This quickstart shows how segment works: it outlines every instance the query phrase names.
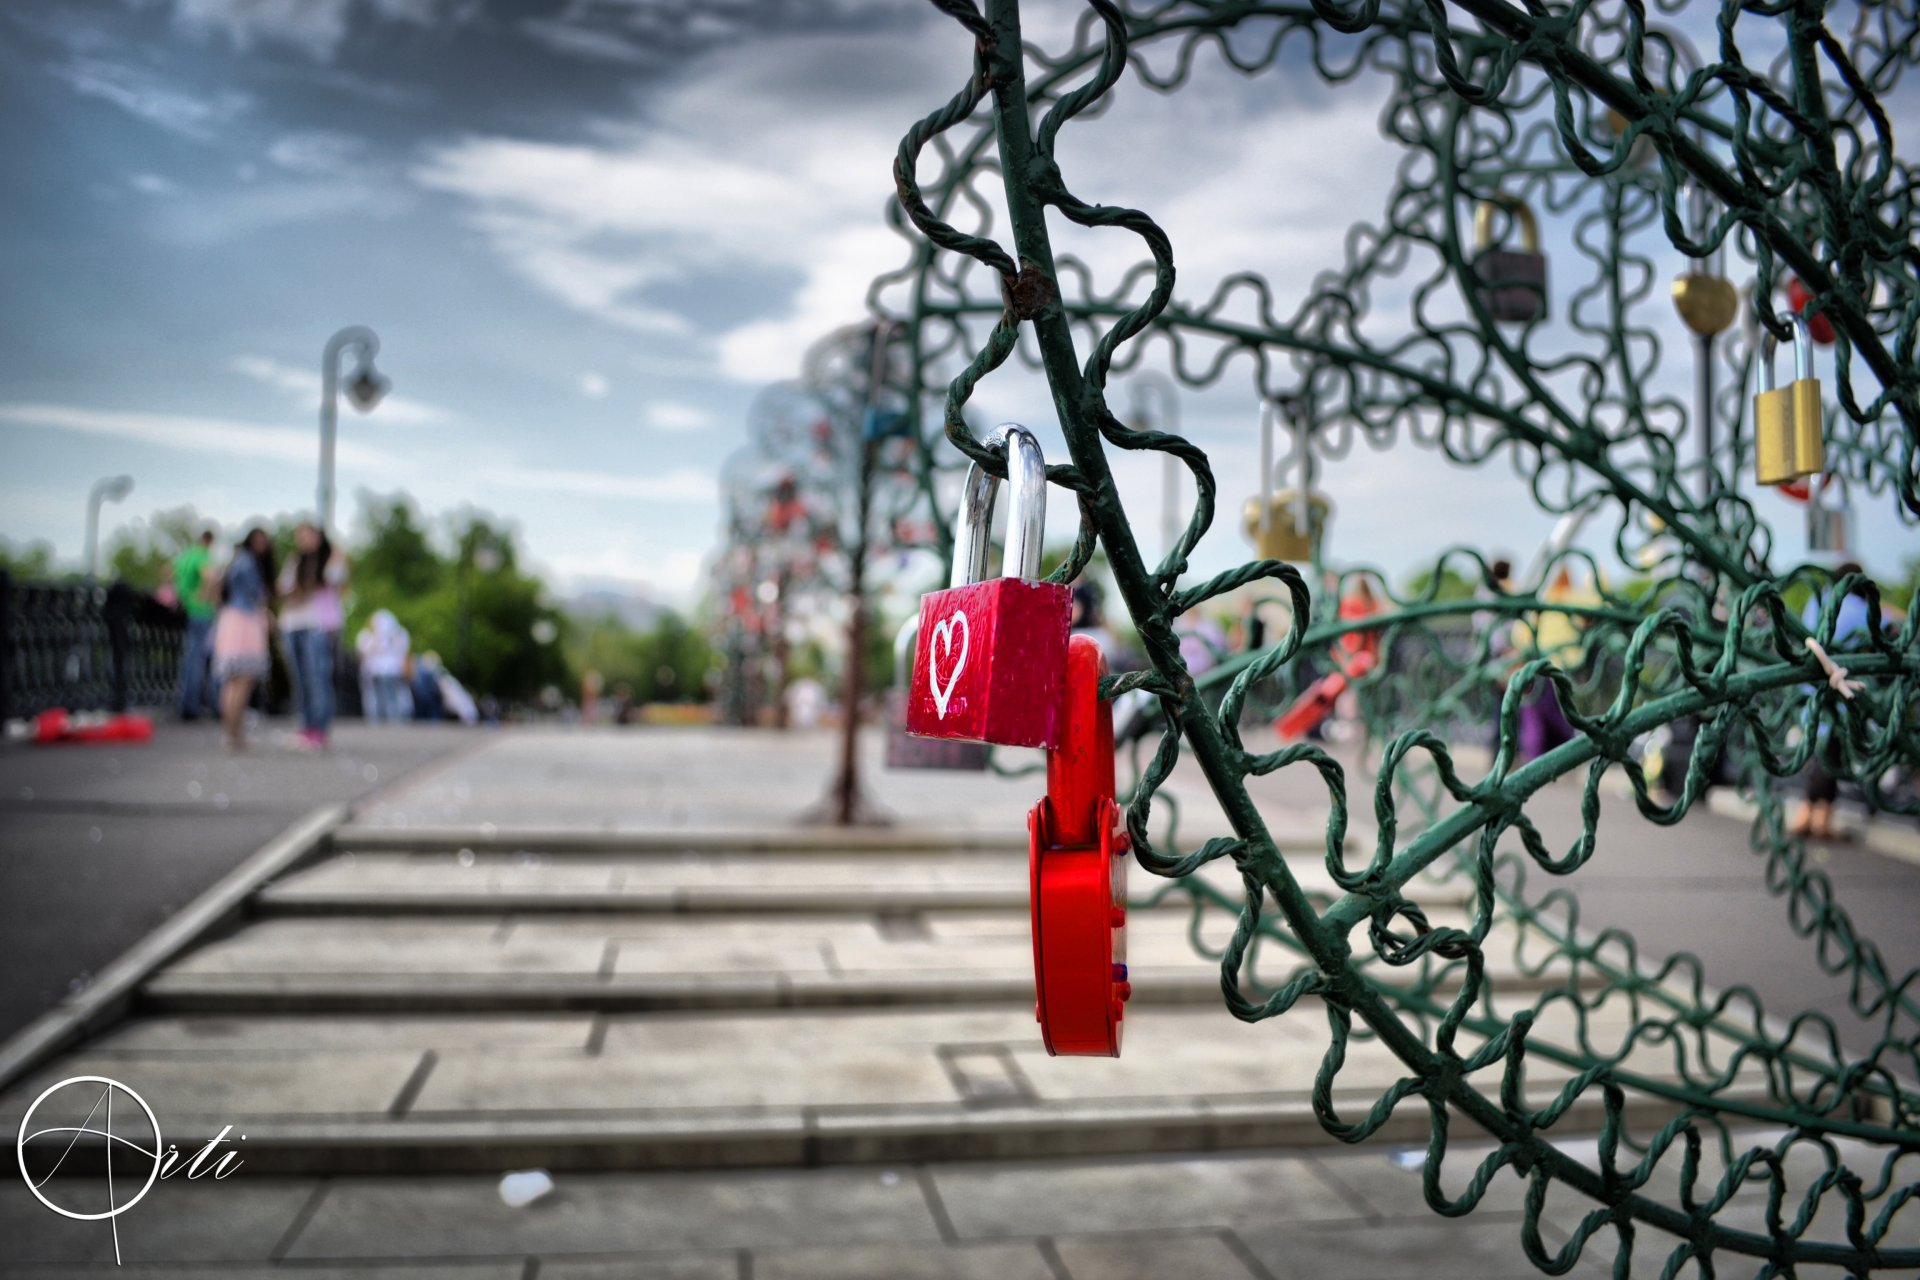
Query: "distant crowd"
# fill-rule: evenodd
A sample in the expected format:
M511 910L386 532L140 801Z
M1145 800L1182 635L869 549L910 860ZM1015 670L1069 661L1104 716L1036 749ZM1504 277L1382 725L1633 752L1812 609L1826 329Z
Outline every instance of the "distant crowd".
M173 561L171 589L186 619L179 686L181 718L192 721L217 711L231 749L246 747L246 717L257 687L271 673L271 645L278 630L301 727L290 745L303 750L325 750L336 711L335 673L346 616L345 595L351 573L347 560L318 525L303 521L294 532L294 555L277 567L271 536L256 526L234 545L224 563L216 563L215 536L210 529ZM454 718L471 723L479 719L475 701L432 652L413 656L410 635L389 609L376 609L355 639L361 709L369 722Z

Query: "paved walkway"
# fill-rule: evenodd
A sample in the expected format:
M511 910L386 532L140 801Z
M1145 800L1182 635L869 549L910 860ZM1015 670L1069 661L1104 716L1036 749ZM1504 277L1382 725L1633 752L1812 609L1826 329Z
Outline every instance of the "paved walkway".
M275 725L260 734L257 749L235 756L224 751L217 726L160 723L153 742L136 746L0 746L0 1040L11 1035L143 937L307 810L324 803L351 802L483 739L477 732L429 726L375 727L341 724L333 751L323 756L290 753L277 745L285 726Z
M893 829L850 834L793 826L824 784L825 739L716 731L508 733L379 794L311 861L256 891L245 919L147 978L130 1019L0 1094L0 1129L10 1130L46 1084L85 1073L126 1081L186 1148L232 1124L245 1164L224 1182L170 1180L117 1221L126 1268L113 1269L110 1227L52 1215L14 1179L0 1179L0 1273L31 1276L561 1277L1241 1277L1532 1276L1519 1245L1522 1181L1505 1171L1471 1218L1435 1217L1394 1145L1425 1141L1425 1108L1410 1103L1361 1150L1328 1141L1310 1107L1327 1025L1310 1008L1252 1027L1221 1010L1217 970L1194 953L1189 913L1138 874L1128 934L1135 996L1120 1061L1048 1059L1032 1022L1023 820L1038 780L872 773L875 796L902 819ZM1328 893L1312 782L1286 777L1261 783L1291 863L1309 890ZM1652 867L1740 853L1743 827L1703 811L1676 845L1619 840ZM1343 1112L1369 1105L1403 1070L1377 1043L1355 1042L1334 1099ZM551 1168L559 1190L527 1208L508 1209L495 1190L501 1172ZM1497 937L1488 951L1495 991L1522 997L1556 976L1519 971ZM1436 924L1461 920L1466 887L1441 878L1418 890ZM1554 1248L1590 1206L1555 1191L1544 1232ZM62 1187L99 1196L101 1152L80 1147ZM1720 872L1662 880L1665 895L1723 900ZM1462 1121L1442 1183L1454 1192L1467 1180L1472 1139ZM1597 1116L1577 1107L1556 1130L1588 1157ZM1544 1106L1565 1076L1536 1057L1528 1096ZM1598 1043L1618 1040L1618 1018L1602 1005L1585 1027ZM1627 1065L1658 1078L1671 1049L1647 1045ZM1778 958L1805 950L1774 927L1752 936ZM1177 779L1190 820L1205 812L1197 779ZM1203 948L1225 942L1223 915L1197 923ZM1277 946L1255 966L1269 982L1291 965ZM1571 1033L1550 1015L1533 1032L1536 1045ZM1673 1242L1644 1231L1641 1269ZM1757 1225L1765 1205L1739 1201L1727 1213ZM1600 1275L1609 1245L1575 1274Z

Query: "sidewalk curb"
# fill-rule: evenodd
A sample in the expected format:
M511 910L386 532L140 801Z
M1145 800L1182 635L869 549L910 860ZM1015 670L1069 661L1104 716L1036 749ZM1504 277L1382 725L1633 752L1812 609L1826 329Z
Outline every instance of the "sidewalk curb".
M0 1045L0 1090L4 1090L54 1057L126 1016L142 983L214 929L241 916L250 897L267 881L321 857L327 850L330 835L345 818L346 806L330 803L302 816L182 909L105 967L90 985L68 997Z

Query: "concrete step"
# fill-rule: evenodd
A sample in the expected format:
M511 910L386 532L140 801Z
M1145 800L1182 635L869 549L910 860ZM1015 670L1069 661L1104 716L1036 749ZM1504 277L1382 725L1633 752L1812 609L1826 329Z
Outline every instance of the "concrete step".
M835 915L653 916L642 914L268 918L202 947L146 982L140 995L143 1009L176 1013L592 1010L717 1009L992 1003L1018 1008L1033 998L1030 918L1020 909ZM1195 950L1192 915L1172 905L1133 911L1127 936L1134 997L1146 1004L1219 1004L1218 963ZM1488 938L1488 971L1496 993L1533 995L1563 980L1516 964L1513 932L1497 931ZM1432 982L1445 992L1455 991L1463 966L1432 960L1384 979L1400 986ZM1256 950L1251 973L1271 985L1283 980L1298 961L1291 951L1271 940ZM1197 938L1217 955L1230 937L1233 919L1213 911L1202 919ZM1430 912L1435 925L1465 924L1457 909Z
M259 915L374 914L493 914L519 911L652 913L901 912L986 908L1027 909L1029 890L1028 853L1008 850L967 852L896 851L885 858L835 853L709 851L551 854L471 851L343 853L264 887L254 900ZM1340 892L1319 856L1290 858L1287 866L1308 893L1329 900ZM1454 907L1469 901L1469 886L1459 878L1422 882L1412 895L1427 907ZM1178 887L1135 869L1129 875L1136 903ZM1231 865L1217 862L1199 873L1209 883L1237 897L1240 883Z
M555 856L603 853L791 853L887 857L898 853L968 851L1027 852L1029 839L1023 814L1000 830L904 826L862 828L792 827L728 830L677 830L648 827L501 826L491 823L462 826L385 825L345 825L333 831L330 842L335 851L358 853L525 852ZM1282 854L1324 854L1326 834L1319 822L1297 814L1269 827ZM1368 833L1350 830L1346 848L1355 849ZM1044 780L1036 780L1035 797L1044 789Z
M232 1124L251 1171L290 1173L454 1173L539 1165L555 1169L680 1168L1201 1150L1330 1142L1314 1117L1310 1098L1326 1041L1325 1020L1309 1006L1268 1024L1244 1025L1217 1008L1146 1008L1128 1022L1127 1056L1117 1060L1049 1059L1026 1012L968 1007L938 1010L788 1011L539 1018L141 1018L0 1098L0 1124L17 1126L23 1107L50 1081L86 1073L134 1082L182 1149ZM1378 1042L1353 1042L1333 1101L1343 1114L1359 1114L1405 1070ZM1528 1074L1528 1106L1543 1106L1569 1074L1536 1056ZM1387 1141L1418 1141L1426 1135L1426 1107L1405 1105L1387 1126ZM1671 1073L1671 1050L1643 1045L1629 1053L1625 1066L1661 1079ZM1557 1136L1592 1132L1602 1118L1594 1092L1553 1129ZM1624 1039L1624 1016L1593 1013L1587 1032L1603 1045ZM1764 1093L1757 1067L1736 1081L1729 1092L1756 1100ZM1635 1127L1665 1119L1664 1105L1636 1098ZM1534 1036L1541 1043L1565 1031L1549 1015Z

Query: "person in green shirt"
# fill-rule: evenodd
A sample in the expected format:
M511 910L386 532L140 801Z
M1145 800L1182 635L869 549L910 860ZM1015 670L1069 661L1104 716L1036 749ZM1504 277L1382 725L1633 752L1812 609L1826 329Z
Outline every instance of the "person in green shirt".
M214 710L215 700L210 674L213 626L218 606L218 574L211 572L211 546L215 536L209 528L173 562L173 579L187 623L182 647L179 683L179 713L182 720L191 721Z

